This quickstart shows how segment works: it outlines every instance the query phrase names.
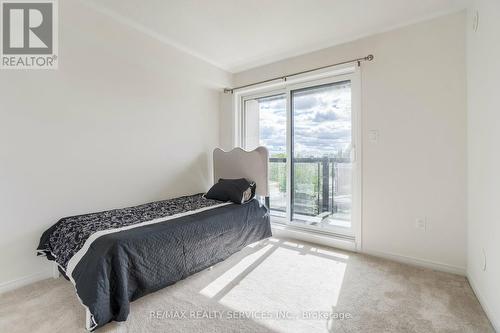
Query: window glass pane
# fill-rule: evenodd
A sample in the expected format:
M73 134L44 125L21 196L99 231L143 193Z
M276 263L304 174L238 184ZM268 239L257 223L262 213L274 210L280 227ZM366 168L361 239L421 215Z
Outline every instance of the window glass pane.
M271 214L281 216L286 215L286 151L286 98L284 94L248 100L245 101L245 149L253 149L260 145L265 146L269 151L270 160L269 163L269 176L270 202Z
M319 86L298 90L292 92L292 146L293 155L292 168L292 220L320 227L350 227L351 203L352 191L351 186L352 172L350 156L352 147L351 90L351 85L349 81Z

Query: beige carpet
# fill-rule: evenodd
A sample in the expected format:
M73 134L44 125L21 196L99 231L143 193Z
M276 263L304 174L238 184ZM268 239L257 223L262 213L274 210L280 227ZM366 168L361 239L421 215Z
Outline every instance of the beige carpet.
M126 322L108 324L96 332L333 332L494 332L488 320L464 277L409 266L371 257L285 239L273 239L266 244L261 243L248 247L213 268L197 274L172 286L138 300L131 305L131 312ZM0 332L84 332L84 312L75 295L71 284L61 278L46 280L0 296Z

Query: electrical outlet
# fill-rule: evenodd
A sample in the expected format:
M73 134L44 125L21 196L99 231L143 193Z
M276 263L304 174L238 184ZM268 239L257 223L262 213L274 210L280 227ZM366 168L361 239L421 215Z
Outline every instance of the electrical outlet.
M416 218L415 223L415 227L418 229L425 231L427 226L426 227L427 222L425 217L423 218Z

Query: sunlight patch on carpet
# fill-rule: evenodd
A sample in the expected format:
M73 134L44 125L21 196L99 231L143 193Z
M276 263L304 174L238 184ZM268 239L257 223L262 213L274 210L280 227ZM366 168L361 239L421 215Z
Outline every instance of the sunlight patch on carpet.
M278 314L286 312L296 316L291 320L274 320L267 318L258 321L271 328L281 330L288 325L321 326L327 323L322 320L308 320L304 318L304 312L326 312L330 313L335 310L341 290L349 256L336 252L287 241L282 243L271 242L266 246L245 258L201 290L201 294L216 300L221 304L235 311L254 313Z

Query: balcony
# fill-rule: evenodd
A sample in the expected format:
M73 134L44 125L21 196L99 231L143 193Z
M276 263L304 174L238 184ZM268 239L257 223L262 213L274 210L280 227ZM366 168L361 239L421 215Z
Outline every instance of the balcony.
M339 158L321 157L319 158L297 158L293 159L292 194L292 214L294 223L305 224L324 228L339 227L350 228L352 192L351 184L352 180L352 164L349 158ZM272 157L269 159L270 165L270 202L271 214L275 216L286 216L287 199L286 194L286 158Z

